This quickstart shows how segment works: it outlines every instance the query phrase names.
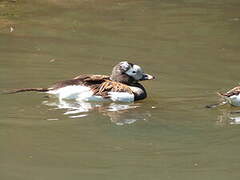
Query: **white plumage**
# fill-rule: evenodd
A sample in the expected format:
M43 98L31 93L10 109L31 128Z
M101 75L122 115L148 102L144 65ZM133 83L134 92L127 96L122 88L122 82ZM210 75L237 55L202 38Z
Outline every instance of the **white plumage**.
M72 85L74 86L68 86L58 89L47 92L47 93L52 94L56 96L60 99L75 99L78 101L102 101L111 100L115 102L133 102L134 100L134 95L126 92L110 92L108 93L110 98L108 99L104 98L100 96L93 95L93 92L89 87L77 85Z

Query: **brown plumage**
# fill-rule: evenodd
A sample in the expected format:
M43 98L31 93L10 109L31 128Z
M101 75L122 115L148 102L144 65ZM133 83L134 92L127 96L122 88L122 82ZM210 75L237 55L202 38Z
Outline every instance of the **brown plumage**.
M110 80L110 76L104 75L80 75L72 79L58 82L52 86L48 88L28 88L16 89L9 91L5 92L9 94L31 91L43 92L47 92L51 90L54 90L68 86L77 85L82 85L90 87L90 88L94 93L94 95L98 95L102 96L106 98L108 97L108 92L124 92L133 93L131 89L126 85L122 83L113 81Z
M51 87L50 86L49 90L53 90L57 89L71 85L81 85L90 87L90 88L94 93L92 94L96 95L99 95L107 98L108 96L108 92L127 92L132 93L131 89L126 85L122 83L113 81L111 81L109 76L103 75L80 75L70 80L62 81L57 83Z
M240 93L240 86L236 86L238 87L235 87L227 92L225 93L218 92L218 95L228 97L230 97L234 95L239 95Z
M133 94L132 90L126 85L121 83L108 80L107 81L102 83L98 86L96 88L92 89L94 93L94 95L99 95L106 98L106 97L110 97L108 95L108 92L127 92L131 94Z
M49 88L49 90L53 90L68 86L73 85L78 85L91 86L95 87L93 86L99 85L104 82L108 80L110 80L109 76L103 75L80 75L72 79L58 82Z
M15 89L7 91L2 92L6 94L11 94L23 92L31 91L42 92L46 92L50 90L47 88L23 88L19 89Z

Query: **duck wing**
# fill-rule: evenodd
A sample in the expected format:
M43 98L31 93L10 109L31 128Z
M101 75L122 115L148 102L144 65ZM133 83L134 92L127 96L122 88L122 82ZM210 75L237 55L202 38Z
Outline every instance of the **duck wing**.
M53 90L68 86L79 85L83 85L91 87L92 86L98 86L103 83L107 81L108 80L110 80L110 76L102 75L80 75L72 79L58 82L49 88L49 89Z
M238 87L235 87L227 92L225 93L218 93L220 96L231 97L229 96L238 95L240 94L240 86L236 86Z
M109 92L123 92L131 94L133 94L133 92L129 86L122 83L117 82L109 80L106 80L106 81L100 84L99 85L92 88L91 88L96 96L97 95L104 97L109 97Z
M93 95L101 96L107 98L109 98L109 92L125 92L131 94L133 94L133 92L129 86L119 82L112 81L110 80L110 76L102 75L81 75L69 80L61 81L55 84L51 87L50 86L49 90L54 90L68 86L81 85L89 87L93 92Z

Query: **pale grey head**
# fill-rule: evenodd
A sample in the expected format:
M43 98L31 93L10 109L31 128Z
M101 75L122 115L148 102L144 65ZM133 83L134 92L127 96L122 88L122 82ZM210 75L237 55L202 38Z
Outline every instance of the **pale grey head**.
M130 63L126 61L123 61L114 66L111 76L111 80L119 82L126 84L130 84L129 85L137 83L138 81L149 80L154 79L154 76L144 73L142 68L140 66Z

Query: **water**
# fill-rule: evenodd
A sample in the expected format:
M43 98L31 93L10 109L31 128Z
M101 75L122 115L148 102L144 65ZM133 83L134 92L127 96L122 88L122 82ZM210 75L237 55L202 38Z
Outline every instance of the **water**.
M46 87L58 81L86 73L108 74L116 63L123 59L128 59L144 68L145 72L157 76L156 80L143 83L148 93L148 98L142 101L128 104L110 103L93 103L59 102L55 99L48 99L39 93L28 93L9 95L1 95L0 139L1 143L0 164L0 177L4 180L33 179L37 180L94 179L198 179L239 179L239 127L239 109L226 106L214 109L205 109L205 105L217 102L216 91L224 91L239 84L239 30L240 26L239 1L235 0L226 1L222 0L211 2L204 0L178 0L164 1L154 0L126 1L122 0L111 1L43 0L45 1L23 1L11 4L11 14L0 13L1 21L0 48L0 90L28 87Z

